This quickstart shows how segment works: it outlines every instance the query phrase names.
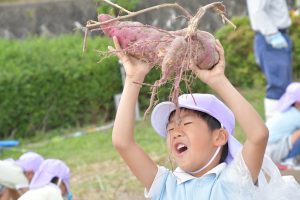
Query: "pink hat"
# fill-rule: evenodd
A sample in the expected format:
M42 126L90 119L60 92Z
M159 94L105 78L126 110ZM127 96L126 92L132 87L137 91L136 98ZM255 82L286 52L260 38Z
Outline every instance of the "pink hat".
M44 160L42 156L34 152L27 152L22 155L21 155L19 159L15 161L15 164L22 168L24 172L28 171L31 171L36 172L43 161Z
M208 114L217 119L229 133L228 144L228 155L226 159L227 163L231 162L242 145L239 141L234 138L232 134L233 134L235 125L235 120L234 115L230 109L221 101L213 95L209 94L185 94L180 96L179 96L178 100L180 108L185 108L189 109L203 112ZM151 118L151 122L153 127L158 134L163 137L166 137L167 133L167 129L166 128L168 123L169 117L171 112L175 110L175 104L172 102L162 102L155 107L152 113Z
M296 82L289 84L285 92L280 99L278 103L278 105L277 109L281 112L282 112L286 110L293 104L296 102L300 102L300 82Z
M68 192L70 193L69 181L70 177L70 171L68 167L63 161L56 159L46 159L41 165L39 169L35 174L30 184L30 188L34 189L35 188L39 188L44 186L50 183L53 178L56 177L62 180L64 183L66 187Z

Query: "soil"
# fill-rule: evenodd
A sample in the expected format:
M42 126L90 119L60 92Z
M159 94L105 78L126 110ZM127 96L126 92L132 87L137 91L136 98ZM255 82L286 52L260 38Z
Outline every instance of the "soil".
M284 175L291 175L295 177L296 181L300 184L300 170L297 170L290 169L286 170L281 170L281 174Z

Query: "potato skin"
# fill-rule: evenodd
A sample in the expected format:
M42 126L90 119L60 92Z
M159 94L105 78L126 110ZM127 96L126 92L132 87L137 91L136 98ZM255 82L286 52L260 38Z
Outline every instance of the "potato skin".
M162 66L162 70L163 72L170 68L177 69L184 67L183 71L188 70L186 63L191 63L185 59L192 60L198 68L205 69L210 69L219 61L219 55L215 48L215 39L213 35L207 32L198 30L192 35L187 35L186 29L183 29L175 31L167 31L145 25L139 22L125 21L113 21L113 22L102 24L101 28L108 37L116 36L123 50L127 53L139 59L142 59L154 65ZM99 22L104 22L114 18L105 14L101 14L97 17Z

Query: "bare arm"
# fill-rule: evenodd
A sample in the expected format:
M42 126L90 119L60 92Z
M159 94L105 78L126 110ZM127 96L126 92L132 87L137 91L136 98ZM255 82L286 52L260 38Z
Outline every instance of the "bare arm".
M0 194L0 200L10 200L11 197L9 189L5 188L7 189L3 189L5 190Z
M3 192L0 195L0 200L17 200L20 196L20 195L17 190L13 189L5 188ZM22 193L23 195L23 192Z
M126 73L126 77L123 91L116 115L112 136L112 140L113 144L130 169L133 173L144 186L149 190L151 186L155 176L157 172L157 166L145 152L135 143L134 138L135 109L135 105L136 105L141 86L133 82L142 83L146 75L150 70L151 68L148 64L138 60L123 53L116 38L114 39L116 50L111 47L108 48L112 51L115 51L117 55L124 65Z
M248 168L252 176L253 181L256 182L262 163L263 159L268 138L268 130L263 121L259 115L248 101L237 91L224 74L225 67L224 50L218 40L216 48L219 52L220 56L220 60L218 64L211 70L201 70L193 68L194 71L201 80L207 84L222 98L224 102L233 112L238 122L246 135L246 140L242 152L243 157Z
M300 139L300 129L299 129L294 132L293 133L291 136L291 143L294 144Z

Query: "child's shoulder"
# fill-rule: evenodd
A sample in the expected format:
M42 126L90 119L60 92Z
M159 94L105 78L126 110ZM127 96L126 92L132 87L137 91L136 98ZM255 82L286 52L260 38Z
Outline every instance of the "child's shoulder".
M280 112L282 118L287 119L285 120L290 120L294 121L296 120L300 121L300 110L293 106L291 107L287 110L283 112Z
M236 154L234 158L226 167L220 176L220 179L224 180L224 181L233 183L234 182L238 183L242 185L248 185L249 183L252 184L252 181L251 174L246 165L242 155L242 147Z
M42 199L55 200L63 200L61 194L61 193L58 187L53 184L49 184L40 188L32 189L27 192L22 196L25 199L19 199L22 200L38 200Z

